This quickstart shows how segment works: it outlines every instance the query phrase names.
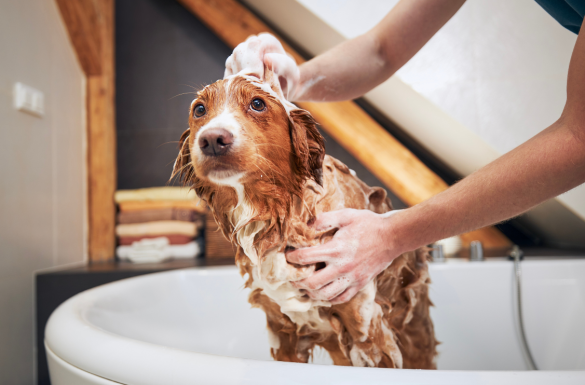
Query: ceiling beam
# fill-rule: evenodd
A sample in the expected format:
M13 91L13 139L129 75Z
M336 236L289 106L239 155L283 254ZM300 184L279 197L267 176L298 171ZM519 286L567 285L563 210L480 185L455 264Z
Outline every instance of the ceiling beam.
M56 0L59 9L67 29L72 44L84 73L88 76L100 75L102 71L101 52L101 43L99 17L98 2L91 0Z

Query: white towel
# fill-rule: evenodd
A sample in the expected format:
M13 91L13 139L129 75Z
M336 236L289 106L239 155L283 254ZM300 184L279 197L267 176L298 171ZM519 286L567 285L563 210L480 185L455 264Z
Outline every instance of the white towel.
M118 246L116 252L117 256L122 260L128 260L135 263L157 263L169 258L187 259L196 257L200 252L199 246L195 241L182 245L170 245L167 237L160 237L159 238L145 239L135 242L130 246Z

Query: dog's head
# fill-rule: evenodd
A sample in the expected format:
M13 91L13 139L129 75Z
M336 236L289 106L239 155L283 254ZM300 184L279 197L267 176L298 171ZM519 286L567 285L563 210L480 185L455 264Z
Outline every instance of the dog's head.
M183 133L180 143L180 151L174 167L173 175L179 174L186 183L192 183L196 189L202 186L228 186L236 188L261 182L287 189L294 194L299 194L305 181L311 178L321 185L324 144L315 122L309 113L285 101L271 72L266 70L263 82L255 76L239 75L220 80L206 87L197 94L197 98L192 102L189 113L189 129Z

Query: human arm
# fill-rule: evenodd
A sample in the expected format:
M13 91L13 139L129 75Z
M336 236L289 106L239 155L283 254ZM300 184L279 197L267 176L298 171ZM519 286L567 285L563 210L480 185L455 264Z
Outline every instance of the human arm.
M316 247L298 250L287 254L287 261L302 264L324 262L328 265L305 280L296 283L297 287L307 289L310 296L321 299L332 299L333 303L347 302L365 285L402 253L444 238L493 224L521 214L538 204L585 182L585 37L579 36L570 62L567 91L567 102L561 116L556 122L528 141L484 167L445 191L422 203L391 216L379 215L366 211L344 210L322 214L314 224L320 230L335 227L340 228L330 242Z
M466 0L437 1L433 0L402 0L373 28L366 33L341 44L305 63L300 66L300 79L290 100L297 101L336 101L353 99L361 96L386 80L414 56L457 11ZM267 58L265 62L269 68L272 60Z
M402 0L373 28L366 33L343 43L297 67L293 59L286 55L282 45L272 35L264 34L249 37L246 41L237 46L226 62L225 76L234 75L242 71L262 76L264 65L271 69L279 76L284 94L289 101L335 101L352 99L361 96L386 80L416 54L432 37L457 11L466 0Z

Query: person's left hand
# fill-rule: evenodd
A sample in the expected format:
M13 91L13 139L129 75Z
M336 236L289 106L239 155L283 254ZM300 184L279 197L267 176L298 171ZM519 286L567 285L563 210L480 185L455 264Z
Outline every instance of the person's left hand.
M324 213L318 216L314 226L316 231L324 231L334 228L339 229L329 242L313 247L295 250L286 254L287 261L302 265L324 262L326 267L317 271L311 276L300 281L293 282L294 287L307 290L307 294L314 299L327 300L334 304L343 303L348 301L369 282L382 271L397 257L404 252L397 249L393 244L391 233L392 223L391 215L399 211L395 211L384 214L377 214L367 210L344 209L336 211Z
M265 68L269 69L277 76L284 96L288 100L293 100L295 90L296 90L300 81L300 74L299 69L293 57L286 53L282 45L276 37L268 33L260 33L262 34L249 36L246 41L239 44L228 58L225 64L224 78L236 74L245 74L255 76L264 81L264 72Z

